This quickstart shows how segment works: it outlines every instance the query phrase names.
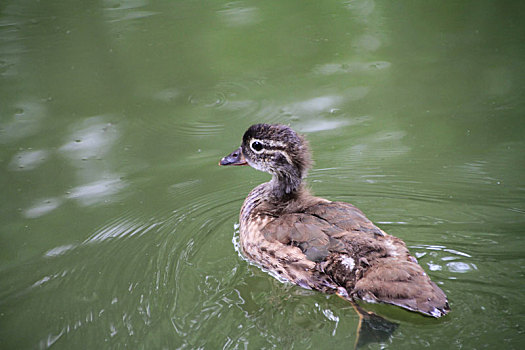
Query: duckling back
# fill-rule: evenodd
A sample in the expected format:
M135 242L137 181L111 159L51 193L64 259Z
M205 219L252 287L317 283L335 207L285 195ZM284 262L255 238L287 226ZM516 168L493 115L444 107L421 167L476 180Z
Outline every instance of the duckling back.
M361 299L370 302L388 303L431 316L438 317L445 315L449 310L447 298L441 289L433 283L414 257L410 255L405 243L401 240L384 232L367 219L361 211L348 203L320 200L316 203L297 212L284 213L277 217L268 218L266 224L260 229L261 237L266 243L265 251L273 253L267 260L262 256L258 262L268 269L283 271L284 277L301 286L329 293L336 293L350 300ZM281 259L275 257L281 255Z

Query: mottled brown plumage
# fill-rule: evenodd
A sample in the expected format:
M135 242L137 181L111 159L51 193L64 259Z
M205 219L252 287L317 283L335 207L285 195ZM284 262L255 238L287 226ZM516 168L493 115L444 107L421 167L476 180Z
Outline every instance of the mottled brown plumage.
M220 161L220 165L249 165L256 169L272 174L272 180L253 189L245 200L240 213L240 245L245 256L262 267L302 287L329 293L335 293L349 300L360 299L370 302L378 302L391 304L434 317L441 317L449 311L446 295L430 279L408 250L404 242L398 238L387 234L372 223L359 209L348 203L331 201L311 195L303 185L303 180L312 162L307 141L288 127L283 125L255 124L244 133L241 147Z

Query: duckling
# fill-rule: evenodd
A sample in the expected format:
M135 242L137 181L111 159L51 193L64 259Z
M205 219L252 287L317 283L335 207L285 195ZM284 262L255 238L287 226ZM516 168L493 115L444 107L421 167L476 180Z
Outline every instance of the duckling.
M240 212L240 244L242 252L246 258L267 270L301 287L331 294L336 294L353 303L359 299L366 302L392 304L411 311L438 318L447 314L450 310L446 295L428 276L410 253L402 240L386 233L375 225L357 208L349 203L333 201L313 196L306 187L304 180L312 164L311 155L307 140L287 126L278 124L254 124L244 133L241 146L218 162L221 166L247 165L272 175L272 179L254 188L246 198Z

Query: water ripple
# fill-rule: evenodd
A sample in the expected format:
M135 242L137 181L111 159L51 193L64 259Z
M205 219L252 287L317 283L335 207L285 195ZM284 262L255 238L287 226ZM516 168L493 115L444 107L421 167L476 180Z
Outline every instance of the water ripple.
M224 124L217 124L208 122L190 121L188 122L178 123L176 129L173 131L181 135L194 136L206 136L210 135L219 134L224 130Z
M257 23L259 20L259 10L255 7L247 7L239 6L242 2L230 2L225 5L225 9L220 10L217 12L220 18L228 25L232 27L237 27L249 25Z
M145 0L135 0L127 1L123 2L119 0L112 0L104 2L105 14L108 19L110 23L117 22L122 22L148 17L157 14L157 12L144 10L140 10L141 7L145 7L149 1Z

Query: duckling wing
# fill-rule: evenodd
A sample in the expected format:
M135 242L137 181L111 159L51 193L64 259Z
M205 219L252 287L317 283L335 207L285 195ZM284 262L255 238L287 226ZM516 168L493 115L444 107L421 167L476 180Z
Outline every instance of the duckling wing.
M274 220L265 226L261 231L264 235L265 239L269 241L277 241L285 245L289 245L299 247L307 259L315 262L319 262L323 260L334 251L344 252L345 248L344 244L337 239L332 237L344 232L344 230L334 226L321 218L305 213L293 213L291 214L286 214Z
M319 203L306 208L305 213L321 218L332 225L345 231L358 231L375 235L385 236L385 233L371 222L358 208L348 203L342 202L329 202L327 203Z
M445 294L429 278L414 257L410 256L408 249L403 241L384 232L376 226L358 209L351 204L340 202L325 202L315 204L299 212L285 214L268 223L261 231L268 241L278 242L286 246L294 246L300 248L301 256L297 258L316 263L306 284L312 288L326 292L336 292L350 298L358 298L370 302L379 302L392 304L431 316L439 317L447 313L449 309ZM340 287L344 288L343 294Z
M391 257L387 257L376 260L356 283L353 292L355 296L368 302L378 302L396 305L412 311L419 312L432 317L440 317L446 315L450 309L445 293L433 282L418 264L412 261L399 259Z

